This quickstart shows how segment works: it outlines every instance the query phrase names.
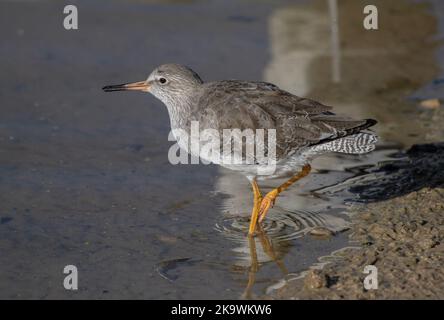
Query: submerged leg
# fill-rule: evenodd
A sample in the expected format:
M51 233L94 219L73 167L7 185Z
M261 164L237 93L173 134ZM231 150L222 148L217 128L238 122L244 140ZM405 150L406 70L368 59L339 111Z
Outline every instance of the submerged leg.
M311 170L311 166L308 164L306 164L299 173L294 176L278 187L267 193L263 199L262 199L259 211L259 222L263 221L270 208L274 205L275 201L279 194L285 190L294 183L300 179L308 175Z
M251 181L254 197L254 203L251 215L250 223L249 228L249 235L251 235L254 233L256 226L259 214L259 209L261 204L262 198L262 196L255 178Z

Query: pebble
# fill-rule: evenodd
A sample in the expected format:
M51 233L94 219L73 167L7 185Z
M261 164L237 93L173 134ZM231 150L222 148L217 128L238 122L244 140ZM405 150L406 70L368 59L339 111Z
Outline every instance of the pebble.
M420 102L420 106L426 109L436 109L440 107L440 103L439 99L428 99Z
M323 274L321 270L315 270L309 270L308 273L304 279L304 284L307 289L319 289L325 287L327 287L327 279L325 275Z
M333 231L330 230L324 227L315 227L309 231L310 235L314 236L325 237L329 237L334 235Z

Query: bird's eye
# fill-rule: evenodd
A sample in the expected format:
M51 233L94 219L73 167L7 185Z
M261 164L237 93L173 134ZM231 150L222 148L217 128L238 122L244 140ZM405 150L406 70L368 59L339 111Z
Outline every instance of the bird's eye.
M167 83L167 79L162 77L160 79L159 77L159 82L162 84L166 84Z

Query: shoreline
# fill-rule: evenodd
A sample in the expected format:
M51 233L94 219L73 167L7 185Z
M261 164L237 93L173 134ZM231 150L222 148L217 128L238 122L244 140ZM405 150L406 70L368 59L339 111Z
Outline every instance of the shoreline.
M370 204L359 210L353 215L350 239L360 245L359 249L346 249L337 254L342 259L337 259L327 264L321 269L310 269L305 276L298 280L290 281L284 286L272 293L269 297L276 299L444 299L444 271L441 267L444 263L444 195L444 188L424 188L403 196L380 202ZM378 281L378 290L365 290L363 283L365 276L364 269L368 264L377 267Z

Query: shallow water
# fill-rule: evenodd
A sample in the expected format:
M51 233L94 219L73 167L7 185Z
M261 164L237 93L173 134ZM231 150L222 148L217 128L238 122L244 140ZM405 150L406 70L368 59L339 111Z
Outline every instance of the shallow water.
M410 97L431 98L437 92L432 80L439 78L436 42L426 40L438 32L437 19L426 6L406 0L377 5L397 13L388 25L373 35L359 30L358 21L359 1L342 1L339 10L343 49L341 83L331 83L328 13L325 2L256 1L241 1L170 1L139 1L80 1L80 29L75 32L64 31L61 26L62 5L56 2L0 2L0 30L4 43L0 46L5 71L0 78L1 113L0 122L0 298L197 298L217 299L259 297L318 262L318 258L348 245L349 212L363 199L363 192L350 192L350 183L374 181L373 172L384 162L405 157L397 151L429 141L443 141L442 127L429 123L425 113L438 111L421 111ZM337 111L359 117L374 117L381 122L376 129L382 140L377 151L365 156L328 156L316 160L314 173L284 193L265 221L262 234L251 241L245 236L252 203L250 187L245 178L214 166L171 166L167 160L169 123L165 108L153 98L142 94L104 94L99 90L103 85L144 79L154 66L171 61L192 65L205 79L243 78L271 81L291 91L337 106ZM75 264L79 270L79 290L71 293L63 289L63 266ZM325 238L309 235L310 229L322 226L336 234ZM281 181L267 181L261 185L266 191ZM404 28L414 20L416 29Z

